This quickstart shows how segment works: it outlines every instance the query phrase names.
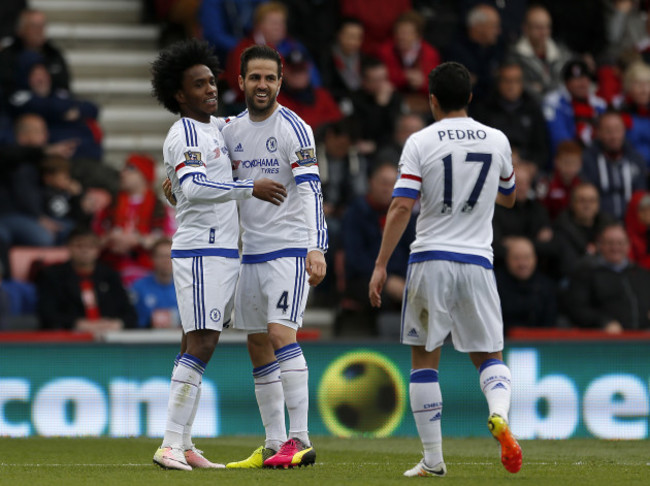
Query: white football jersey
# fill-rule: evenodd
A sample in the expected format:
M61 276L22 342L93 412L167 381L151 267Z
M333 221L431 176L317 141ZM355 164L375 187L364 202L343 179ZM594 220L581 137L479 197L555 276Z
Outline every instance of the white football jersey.
M307 252L316 249L326 252L328 245L328 236L323 210L323 200L312 129L290 109L280 106L263 122L253 122L246 111L229 121L222 131L232 161L234 180L270 178L284 184L288 195L279 207L257 199L243 200L239 202L243 249L242 263L257 263L283 257L305 256Z
M238 241L239 227L235 199L251 198L253 188L253 181L233 181L231 164L223 138L219 129L223 122L213 117L210 123L203 123L187 118L182 118L172 125L165 140L163 150L165 170L172 183L172 191L177 200L176 211L177 230L173 237L172 257L205 256L222 256L238 258Z
M416 238L411 246L410 262L438 259L477 264L492 269L492 222L497 191L508 195L516 188L509 141L502 132L479 123L468 117L444 119L429 126L412 135L406 142L399 164L399 176L392 196L416 198L421 195L421 210L417 219Z

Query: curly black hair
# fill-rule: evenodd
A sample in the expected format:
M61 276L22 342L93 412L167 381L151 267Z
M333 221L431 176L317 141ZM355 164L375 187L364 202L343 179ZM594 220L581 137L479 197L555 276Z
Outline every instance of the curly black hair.
M180 107L175 97L176 93L182 88L183 76L186 70L196 65L206 65L216 77L220 72L218 59L208 42L195 39L191 39L174 43L159 53L158 57L151 64L152 82L152 96L169 111L175 114L180 114Z

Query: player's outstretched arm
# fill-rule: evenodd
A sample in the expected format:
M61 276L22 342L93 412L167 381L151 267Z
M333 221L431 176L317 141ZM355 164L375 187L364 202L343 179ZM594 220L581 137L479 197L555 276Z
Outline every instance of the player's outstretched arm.
M278 206L282 203L287 195L286 188L278 182L268 178L263 178L255 181L253 188L253 197L266 201Z
M386 268L388 262L404 232L410 220L415 199L404 197L395 197L391 203L388 212L380 249L375 264L375 268L369 284L369 297L372 307L381 307L381 294L387 277Z

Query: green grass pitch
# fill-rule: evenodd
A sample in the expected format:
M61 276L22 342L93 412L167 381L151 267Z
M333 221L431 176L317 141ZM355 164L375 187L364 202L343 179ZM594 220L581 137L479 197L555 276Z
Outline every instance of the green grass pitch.
M584 439L561 441L521 441L525 463L519 474L510 474L500 465L498 444L491 438L445 439L444 448L448 474L446 478L404 478L402 472L415 465L420 458L420 443L414 438L362 439L340 439L329 437L313 437L317 453L316 466L289 470L222 470L166 471L153 466L151 459L160 441L152 439L124 439L90 438L74 439L52 438L0 439L0 485L24 485L29 486L52 485L72 486L81 485L172 485L176 486L229 485L369 485L376 486L441 481L446 485L478 485L482 486L516 484L533 486L632 485L650 485L650 441L607 441ZM210 460L225 462L242 459L263 442L259 437L225 437L216 439L197 439L196 443Z

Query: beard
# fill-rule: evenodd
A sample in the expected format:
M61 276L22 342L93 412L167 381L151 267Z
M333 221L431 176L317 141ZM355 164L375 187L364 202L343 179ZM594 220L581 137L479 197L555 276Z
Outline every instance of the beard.
M261 104L257 101L256 97L257 91L252 94L246 94L246 105L249 112L251 114L254 116L261 117L265 116L271 113L275 105L277 94L273 94L270 90L267 90L267 99L265 103Z

